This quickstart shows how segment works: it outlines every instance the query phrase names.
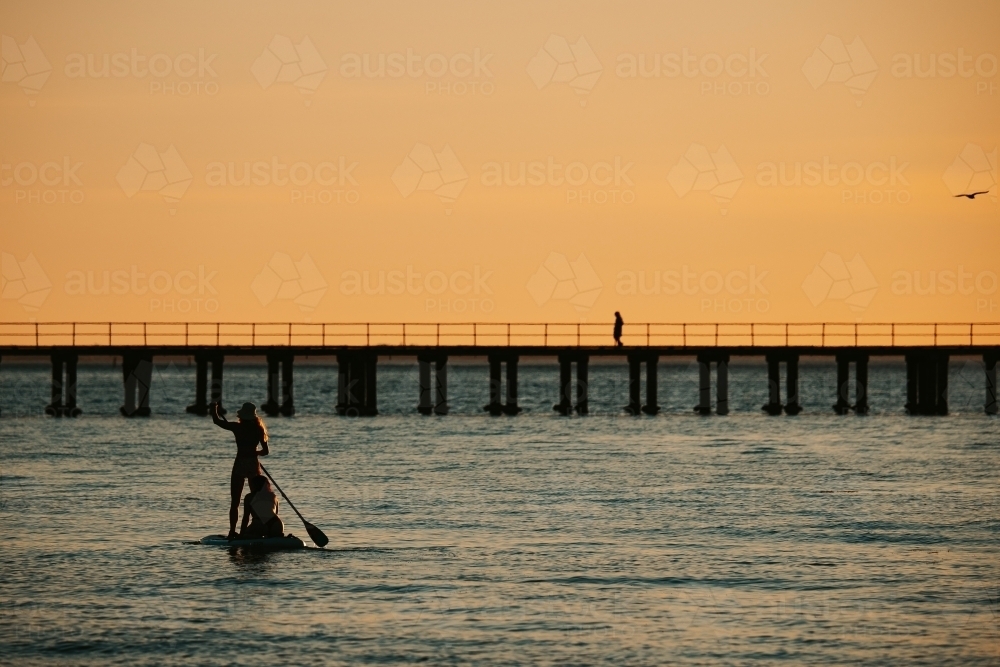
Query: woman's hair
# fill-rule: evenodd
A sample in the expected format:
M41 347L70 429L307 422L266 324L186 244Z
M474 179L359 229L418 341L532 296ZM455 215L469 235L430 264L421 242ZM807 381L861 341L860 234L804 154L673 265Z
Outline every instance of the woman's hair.
M260 432L260 441L267 442L269 437L268 432L266 425L262 419L259 415L255 415L253 422L254 421ZM239 420L242 424L244 422L243 418L239 416Z
M250 490L254 493L258 492L262 488L263 488L267 480L263 475L258 475L253 477L249 481L249 486Z

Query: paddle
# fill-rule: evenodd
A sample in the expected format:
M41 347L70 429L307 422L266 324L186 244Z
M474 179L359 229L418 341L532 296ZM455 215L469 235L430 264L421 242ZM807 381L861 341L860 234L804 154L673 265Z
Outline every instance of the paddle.
M261 469L289 505L298 516L303 523L306 530L313 542L320 547L324 547L329 543L329 539L320 529L304 519L304 518L287 496L277 484L273 478L263 465L260 465Z

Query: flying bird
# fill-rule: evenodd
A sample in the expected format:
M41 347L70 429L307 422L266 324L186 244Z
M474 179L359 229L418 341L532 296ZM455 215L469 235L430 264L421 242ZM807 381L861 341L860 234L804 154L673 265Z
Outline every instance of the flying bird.
M955 195L955 197L965 197L970 199L974 199L977 195L984 194L988 194L989 190L985 191L981 191L972 193Z

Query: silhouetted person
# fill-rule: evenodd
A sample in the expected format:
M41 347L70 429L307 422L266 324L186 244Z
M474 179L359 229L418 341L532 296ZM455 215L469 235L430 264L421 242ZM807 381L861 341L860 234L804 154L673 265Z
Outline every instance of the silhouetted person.
M623 328L624 322L619 312L615 311L615 321L613 334L615 342L618 347L622 346L621 337L623 332Z
M227 539L235 539L239 507L244 483L261 475L261 468L257 457L269 455L268 433L264 422L256 413L256 406L252 403L246 402L237 413L239 422L229 422L219 412L220 405L216 402L211 405L210 412L215 424L234 433L237 445L237 452L231 475L231 504L229 517L230 527ZM257 444L261 444L261 449L257 449Z
M278 514L278 500L271 487L269 480L261 474L249 480L250 493L245 496L243 520L239 535L239 539L250 539L283 536L284 525Z

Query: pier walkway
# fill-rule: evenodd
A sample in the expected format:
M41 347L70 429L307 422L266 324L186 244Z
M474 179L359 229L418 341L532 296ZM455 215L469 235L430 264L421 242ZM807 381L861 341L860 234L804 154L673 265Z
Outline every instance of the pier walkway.
M338 367L338 414L364 416L377 414L377 364L380 356L415 356L419 363L419 387L415 387L416 410L424 414L448 414L447 363L450 357L487 357L490 401L483 408L492 414L518 414L518 361L523 357L556 357L559 363L560 391L553 408L563 414L588 412L588 367L590 357L624 357L629 367L629 393L625 410L633 415L658 413L657 364L661 357L694 356L699 365L699 394L696 412L728 414L728 365L733 356L763 356L767 363L767 382L762 384L763 410L772 415L800 413L798 369L800 356L829 356L836 362L838 390L832 408L839 414L868 412L868 361L873 356L904 357L907 370L907 411L911 414L948 414L947 387L949 357L979 355L984 361L984 411L997 415L996 363L1000 353L1000 323L626 323L621 347L613 345L611 323L404 323L0 322L0 357L49 356L52 364L51 401L45 411L54 416L80 415L76 385L77 364L80 355L110 355L122 358L124 399L121 411L125 416L148 416L153 357L193 355L197 370L191 414L207 414L209 402L222 400L223 363L226 356L265 356L267 361L267 401L261 408L270 415L294 415L293 369L295 356L335 356ZM712 367L715 371L715 401L712 406ZM643 368L646 376L644 397L640 394ZM854 364L854 383L850 382L850 365Z

